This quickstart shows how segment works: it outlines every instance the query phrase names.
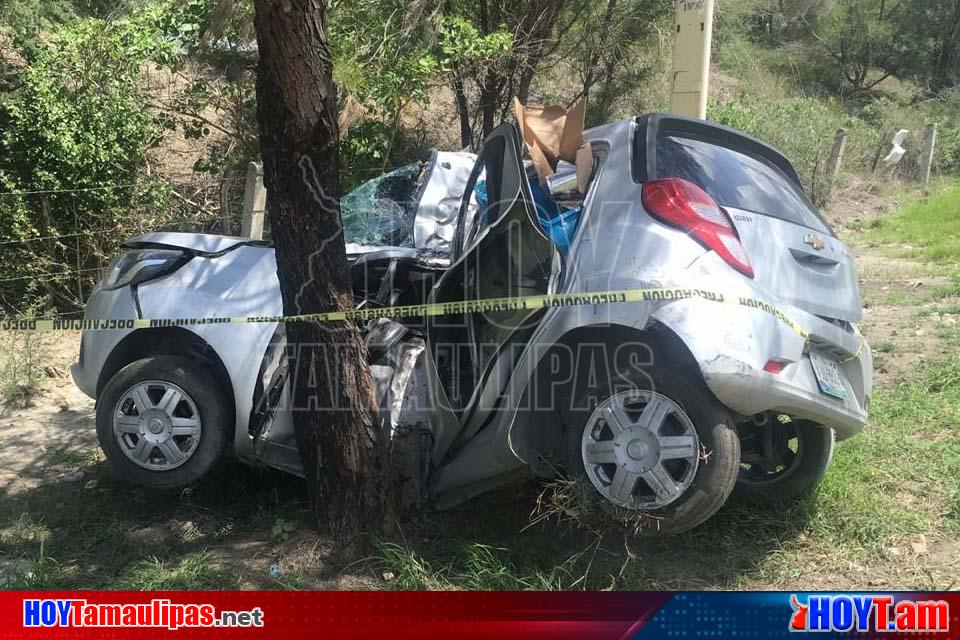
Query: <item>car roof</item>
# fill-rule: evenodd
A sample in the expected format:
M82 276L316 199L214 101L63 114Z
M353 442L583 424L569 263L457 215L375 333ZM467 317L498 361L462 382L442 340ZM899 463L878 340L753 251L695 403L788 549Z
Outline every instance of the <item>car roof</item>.
M584 130L584 138L590 141L603 140L612 146L623 145L632 145L634 141L631 132L638 126L646 139L646 147L648 158L654 158L657 131L663 129L678 133L691 135L744 151L752 155L759 156L779 169L798 185L802 184L790 160L778 149L744 132L711 121L655 111L641 116L621 120ZM638 177L642 182L646 173L641 166Z

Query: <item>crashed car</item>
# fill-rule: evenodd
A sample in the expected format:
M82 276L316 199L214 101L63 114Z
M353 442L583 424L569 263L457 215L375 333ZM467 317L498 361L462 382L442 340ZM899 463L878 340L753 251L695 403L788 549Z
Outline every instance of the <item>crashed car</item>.
M560 197L525 164L516 126L503 124L488 137L478 156L437 153L424 165L389 174L345 197L343 218L356 298L360 309L570 293L573 304L507 305L462 313L363 322L382 420L397 458L407 461L413 501L442 509L532 476L581 478L603 504L653 515L658 532L673 533L693 528L714 514L733 493L770 500L804 493L820 479L830 462L835 440L849 438L863 429L872 390L872 356L855 326L863 313L851 251L834 234L803 192L797 173L782 153L742 133L704 121L651 113L585 131L590 163L586 183ZM85 332L73 378L82 390L97 400L98 438L112 467L122 478L153 487L179 487L199 479L229 451L243 461L303 475L292 427L292 412L283 324L177 326ZM85 318L177 318L280 315L282 308L272 247L260 242L207 235L156 233L133 239L88 302ZM625 290L650 290L652 295L611 304Z

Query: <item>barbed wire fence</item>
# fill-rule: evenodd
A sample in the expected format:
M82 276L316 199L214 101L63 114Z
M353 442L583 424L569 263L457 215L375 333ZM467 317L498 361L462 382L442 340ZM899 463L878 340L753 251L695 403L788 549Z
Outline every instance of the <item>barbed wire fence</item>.
M171 231L238 235L243 225L246 174L240 170L230 170L219 176L200 172L167 172L147 178L159 178L167 182L172 207L168 216L131 211L130 217L111 224L82 228L77 220L74 225L75 231L52 233L40 229L36 234L17 237L0 235L0 256L16 254L41 256L48 268L41 270L22 269L23 265L13 267L8 260L0 261L0 315L56 318L81 316L83 304L114 258L119 255L121 243L144 233ZM82 194L139 188L141 183L123 182L92 187L0 191L0 213L8 200ZM350 167L348 182L362 182L382 174L380 166ZM58 290L57 300L25 301L24 294L44 287ZM64 249L61 259L50 258L54 248Z
M38 230L33 234L17 237L0 235L0 256L37 254L46 257L39 263L49 265L43 270L32 270L3 259L0 264L0 314L21 316L30 315L55 318L81 315L87 297L114 257L119 254L121 243L144 233L170 231L237 234L243 226L245 187L248 177L242 170L231 170L219 175L197 172L166 172L161 175L146 177L162 179L169 188L171 207L167 213L131 211L129 217L117 220L113 224L83 228L75 219L73 232L55 233ZM859 171L863 159L859 158L856 174L870 182L898 179L913 180L916 166L928 181L933 157L933 138L928 134L921 144L920 135L912 146L910 155L920 158L884 168L879 160L889 147L889 131L878 132L879 145L872 139L868 145L876 149L872 169L868 172ZM0 191L0 214L9 199L36 198L138 188L142 183L125 182L89 187L42 190ZM831 186L843 169L843 145L838 142L847 132L839 130L822 176L827 186L820 206L829 206ZM41 283L54 285L67 294L40 305L24 303L22 292L36 290ZM353 166L348 169L347 182L356 184L383 174L378 163L368 166ZM33 250L39 246L47 252Z
M243 176L225 178L197 172L164 174L147 178L160 180L168 205L159 211L139 210L132 206L126 214L111 220L83 220L83 215L74 213L73 225L61 224L65 231L57 233L53 225L40 223L45 217L35 210L46 208L45 198L61 198L82 197L86 194L139 189L144 183L122 182L89 187L0 191L0 210L19 208L30 211L30 222L35 227L21 234L9 233L0 236L0 314L57 317L82 314L82 306L112 259L119 254L120 243L144 233L162 231L221 233L220 194L224 187L242 193Z

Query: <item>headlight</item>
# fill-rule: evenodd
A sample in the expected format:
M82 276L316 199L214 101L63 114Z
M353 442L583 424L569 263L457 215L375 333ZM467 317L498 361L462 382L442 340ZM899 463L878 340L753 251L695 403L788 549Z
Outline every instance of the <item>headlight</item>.
M183 265L191 257L183 252L175 250L147 249L129 251L111 263L102 284L103 289L113 289L128 285L133 285L168 274Z

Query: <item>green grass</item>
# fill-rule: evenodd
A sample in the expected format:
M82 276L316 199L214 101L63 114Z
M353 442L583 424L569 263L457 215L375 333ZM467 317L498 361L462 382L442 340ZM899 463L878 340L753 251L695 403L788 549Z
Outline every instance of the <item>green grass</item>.
M277 473L260 473L235 465L227 465L191 491L177 493L144 491L112 479L101 457L88 455L88 450L63 448L36 454L40 470L52 463L62 467L82 466L85 480L96 480L94 488L85 488L85 482L63 482L53 479L37 487L10 493L0 487L0 588L34 588L225 589L242 587L281 588L287 584L272 578L265 569L251 573L249 552L232 551L233 546L264 545L273 562L284 561L283 543L270 533L280 510L296 515L302 507L303 482ZM145 528L160 532L151 536L138 536ZM288 583L299 577L293 571L284 577Z
M885 353L897 353L897 345L893 341L887 340L882 340L872 346L874 352Z
M733 500L705 525L689 533L658 542L614 534L598 537L555 519L530 526L533 497L513 498L513 505L477 503L459 512L427 515L405 538L381 542L365 564L348 570L375 575L384 589L525 589L786 588L806 585L811 568L839 577L852 564L871 567L872 577L882 577L892 549L910 549L910 541L923 534L932 546L954 539L960 528L960 357L952 354L928 365L897 385L879 389L873 399L870 424L864 434L839 444L831 471L812 496L767 508ZM277 523L296 521L302 484L274 474L263 477L236 466L216 475L189 494L152 494L112 483L103 466L70 449L37 454L43 461L84 464L85 474L97 480L97 489L85 490L82 483L48 483L30 491L0 496L0 585L9 588L96 588L177 589L258 586L262 588L317 587L318 574L289 565L281 578L271 578L266 571L250 576L244 557L223 560L231 547L259 540L282 562L282 545L296 543L297 528L284 527L291 539L288 543L275 530ZM890 572L890 582L905 588L947 587L949 566L909 560L929 573L904 584L902 574ZM142 543L132 534L145 527L163 528L170 533L154 543ZM189 521L200 534L183 533ZM879 340L879 351L895 348Z
M474 541L453 540L440 544L429 556L407 546L391 542L379 542L376 547L376 553L368 563L388 579L386 587L404 590L440 590L455 589L478 590L546 590L569 589L577 584L579 577L577 570L582 554L573 554L555 565L534 561L535 554L528 554L526 562L506 547L499 547Z
M945 286L939 287L934 291L932 296L934 300L942 300L946 298L960 297L960 282L956 282Z
M134 564L120 581L118 587L136 590L195 590L225 588L235 579L212 563L208 552L200 551L188 554L177 560L171 561L152 556Z
M873 218L866 221L855 220L847 223L846 227L851 230L856 231L861 231L879 228L883 223L883 218Z
M91 447L82 448L68 447L62 447L50 450L47 457L49 464L70 468L79 469L87 468L92 465L102 458L99 447Z
M458 515L447 519L442 532L407 538L413 542L381 543L371 564L389 575L387 586L405 589L532 589L559 588L616 589L786 587L808 584L810 570L842 573L852 564L884 567L890 554L909 547L920 534L933 544L960 530L960 382L960 355L951 355L922 369L911 379L875 392L869 426L863 434L838 444L831 469L812 495L769 508L733 500L706 524L692 532L658 542L614 535L598 538L557 522L545 523L521 531L526 516L516 513L510 523L493 514L481 526ZM939 572L950 567L931 568L916 584L904 585L902 573L889 578L902 586L932 588L946 586L953 577ZM896 349L881 341L881 350ZM883 579L882 570L872 577Z
M22 407L29 406L37 392L39 382L42 376L42 367L46 353L45 347L37 338L37 334L30 332L11 332L0 334L0 407Z
M908 294L907 292L894 290L887 293L879 302L879 304L889 306L907 306L915 303L915 297Z
M848 543L877 552L911 534L936 533L948 524L942 517L945 505L960 488L960 482L955 473L960 464L960 358L955 355L929 366L914 380L876 393L871 410L871 421L867 432L839 447L833 466L821 488L820 494L831 513L821 524L820 532L840 544Z
M960 265L960 187L954 186L946 190L909 204L898 213L881 219L881 223L865 232L865 239L869 242L892 246L894 255L923 259L942 265ZM943 296L954 295L960 286L956 285L943 292Z

